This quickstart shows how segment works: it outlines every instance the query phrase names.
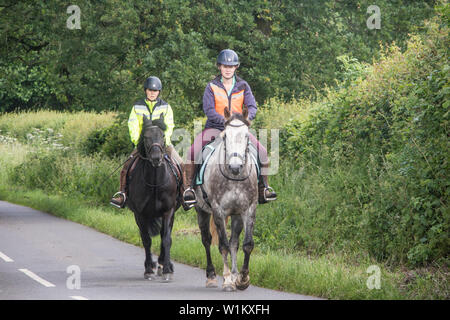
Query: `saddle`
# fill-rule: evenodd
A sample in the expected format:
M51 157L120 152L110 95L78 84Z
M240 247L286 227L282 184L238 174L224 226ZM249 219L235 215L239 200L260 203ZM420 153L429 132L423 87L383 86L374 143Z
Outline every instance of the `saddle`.
M218 137L207 144L202 148L202 152L197 155L196 159L196 163L197 163L195 176L194 183L197 186L201 186L204 181L204 173L210 158L222 141L222 138ZM250 158L255 165L257 172L258 180L260 176L261 166L256 146L254 146L249 140L249 152Z

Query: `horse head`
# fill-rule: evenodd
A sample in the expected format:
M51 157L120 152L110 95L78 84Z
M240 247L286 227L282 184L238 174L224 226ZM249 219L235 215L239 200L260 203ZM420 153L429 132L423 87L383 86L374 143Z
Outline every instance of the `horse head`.
M164 131L166 130L166 126L164 120L163 114L161 114L160 118L155 120L150 119L143 115L143 125L141 135L141 139L140 143L141 145L140 152L142 156L142 150L145 154L145 159L150 161L153 167L158 167L162 164L165 151L165 142Z
M239 175L246 164L247 160L249 137L249 130L250 122L248 119L248 108L244 105L242 114L238 113L230 114L228 108L224 108L225 128L223 135L225 154L225 162L224 164L233 175Z

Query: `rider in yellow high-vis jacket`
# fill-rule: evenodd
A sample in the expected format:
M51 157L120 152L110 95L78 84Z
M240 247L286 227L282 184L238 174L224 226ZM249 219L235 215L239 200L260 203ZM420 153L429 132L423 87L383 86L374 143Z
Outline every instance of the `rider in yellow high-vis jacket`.
M131 141L137 147L143 124L143 115L154 120L159 119L162 113L166 129L164 132L165 137L166 151L170 158L175 161L184 169L184 165L183 161L174 148L171 142L171 138L174 127L174 122L173 111L170 105L159 97L162 86L160 79L153 76L147 79L144 84L144 89L146 94L146 98L139 101L134 104L130 113L128 124ZM120 175L120 190L113 197L110 202L114 206L121 208L125 207L126 197L126 176L129 168L138 153L136 148L125 163Z
M137 102L133 107L130 114L128 122L129 131L131 140L135 146L137 146L140 135L142 129L143 121L143 115L149 117L152 113L152 120L159 119L162 113L164 117L164 122L167 128L164 134L165 134L166 146L172 146L171 137L175 125L174 124L173 112L171 106L162 99L158 98L154 101L150 101L146 99Z

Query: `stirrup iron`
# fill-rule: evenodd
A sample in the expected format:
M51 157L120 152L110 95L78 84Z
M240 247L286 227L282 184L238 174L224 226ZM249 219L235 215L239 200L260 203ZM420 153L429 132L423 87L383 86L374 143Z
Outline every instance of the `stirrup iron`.
M117 208L121 209L125 207L125 205L127 198L125 192L119 191L114 194L112 198L114 198L119 195L121 195L123 197L123 201L122 206L119 205L110 201L110 204L116 207Z
M277 200L277 199L276 195L275 198L267 198L266 195L266 191L268 191L272 193L275 193L273 189L269 186L267 187L265 187L263 193L264 200L267 202L269 201L273 201Z
M186 189L183 193L183 199L184 203L191 206L191 205L193 206L196 202L197 204L196 195L194 191L192 188L190 188ZM188 191L192 192L194 196L194 199L192 200L185 200L186 192L188 192Z

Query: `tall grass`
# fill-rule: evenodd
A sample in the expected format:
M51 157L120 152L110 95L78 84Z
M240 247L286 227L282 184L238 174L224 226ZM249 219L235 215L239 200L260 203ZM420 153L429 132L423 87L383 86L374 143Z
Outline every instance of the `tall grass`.
M9 113L1 114L0 119L0 132L8 132L12 137L17 138L20 142L24 143L28 142L27 135L31 133L34 128L45 130L50 128L62 135L62 142L68 146L79 147L93 130L104 128L110 125L117 113L109 112L96 113L83 111L74 113L46 110L41 111L23 111L15 113Z
M371 263L369 259L358 265L347 265L343 259L335 255L314 258L306 256L290 254L279 251L268 251L262 252L257 249L252 255L250 263L250 275L252 284L273 289L334 299L403 299L408 297L408 292L403 292L399 287L401 275L383 268L381 290L369 290L366 284L367 278L366 269ZM0 199L26 205L89 226L123 241L136 245L141 246L141 240L132 213L128 210L118 211L112 208L93 206L73 196L50 195L39 190L31 191L18 187L8 188L0 182ZM206 268L206 262L204 250L199 233L185 232L195 218L193 211L187 214L177 211L175 221L171 253L172 259L202 268ZM222 258L217 247L212 246L212 253L213 262L219 275L223 270ZM160 243L159 237L154 237L152 245L153 251L158 254ZM241 250L238 255L239 266L243 261L243 254ZM429 291L429 283L425 282L421 284ZM428 298L419 292L417 298Z
M426 272L416 275L408 287L404 283L405 276L403 272L388 264L377 262L365 250L366 243L354 241L355 234L364 234L363 225L368 223L368 217L361 220L346 214L350 207L353 211L358 204L350 187L365 175L344 167L332 172L323 165L320 170L290 166L284 162L278 175L270 177L270 182L280 194L276 202L258 207L255 234L256 245L251 260L251 278L253 284L274 289L337 299L366 299L445 298L447 290L443 285L442 272L437 276ZM132 214L128 209L119 211L107 206L110 196L115 192L118 185L118 172L111 175L112 171L120 165L122 158L109 158L99 153L88 156L76 148L65 145L60 134L66 127L55 127L53 132L47 130L35 131L34 124L29 127L35 138L22 143L3 132L5 138L0 143L0 199L23 204L90 226L124 241L137 245L141 242ZM205 256L199 233L194 210L186 212L179 210L176 215L173 237L172 257L176 260L200 267L206 267ZM368 265L378 264L382 271L382 290L369 290L366 285ZM216 247L212 247L213 259L219 275L222 269L221 256ZM347 208L338 205L343 192L349 199ZM156 237L153 246L155 252L159 251L159 241ZM39 113L31 113L29 117L39 117ZM238 258L241 264L243 257L241 251ZM13 131L11 136L18 134Z

